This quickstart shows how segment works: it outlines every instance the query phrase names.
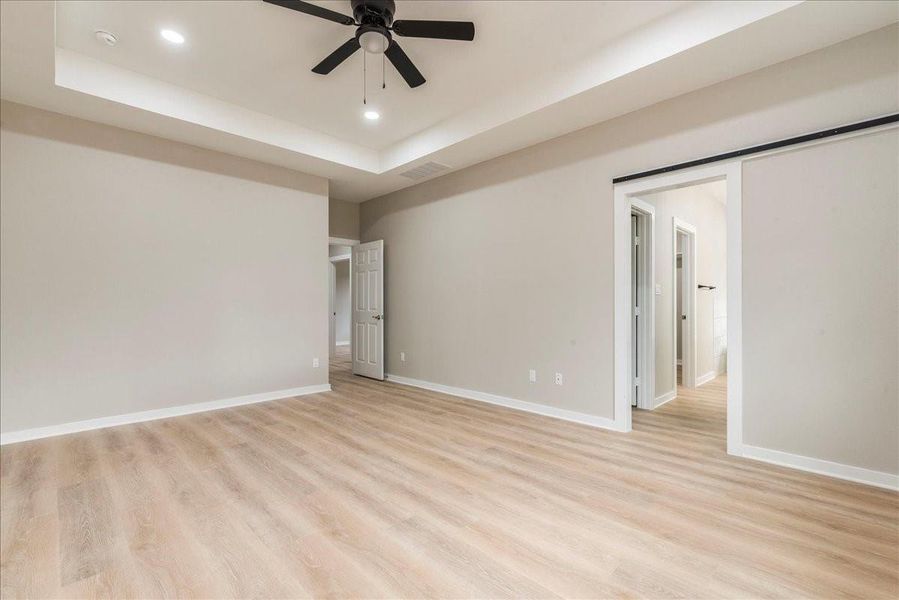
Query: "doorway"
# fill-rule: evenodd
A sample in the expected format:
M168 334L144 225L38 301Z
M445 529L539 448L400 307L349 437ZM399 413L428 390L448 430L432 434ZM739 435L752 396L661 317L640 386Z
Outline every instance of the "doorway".
M696 388L696 348L697 344L696 295L696 226L678 217L672 217L672 254L673 260L671 264L674 300L672 304L672 349L670 354L674 359L672 370L674 377L672 388L673 393L666 401L677 397L677 389L682 386L688 388ZM711 338L708 342L711 350Z
M348 381L351 376L360 375L379 380L385 380L384 341L385 337L384 280L384 240L362 243L358 241L331 237L329 241L328 275L329 279L329 369L330 381Z
M351 312L352 292L351 270L352 252L352 245L343 243L329 243L329 365L331 371L351 371L351 361L352 343L351 328L352 316Z
M723 310L708 319L708 329L719 335L726 353L727 376L718 380L719 389L726 390L726 398L721 397L722 408L726 408L727 449L731 453L738 453L741 447L742 405L741 288L741 162L734 161L652 176L616 184L614 188L615 321L614 423L617 430L630 431L632 427L632 411L641 406L631 403L634 392L634 362L641 360L640 352L633 347L644 338L634 336L634 300L635 274L632 262L641 258L633 252L634 224L632 220L634 203L652 194L718 181L723 190L722 225L727 237L722 242L722 260L727 264L724 284L711 280L696 281L697 229L687 220L676 221L655 209L655 223L666 223L663 227L655 229L656 238L661 237L659 247L666 247L673 256L658 264L652 288L656 304L666 296L671 305L657 311L657 320L670 319L675 322L654 332L669 339L655 346L657 351L643 355L665 355L664 360L656 360L657 374L667 368L671 374L662 379L656 376L655 386L671 385L673 398L676 394L677 333L681 322L696 323L696 308L703 303L711 303L716 296L721 300ZM683 382L687 385L712 373L696 378L695 339L692 327L686 327L681 336L681 355ZM681 285L676 286L678 235L681 236ZM678 288L683 292L680 313L671 293ZM663 388L653 402L657 407L667 401ZM697 301L696 293L705 294Z

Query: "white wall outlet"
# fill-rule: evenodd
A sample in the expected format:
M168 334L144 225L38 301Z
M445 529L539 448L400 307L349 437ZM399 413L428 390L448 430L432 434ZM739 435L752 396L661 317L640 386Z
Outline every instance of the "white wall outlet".
M660 284L655 284L655 295L662 295L662 285Z
M555 372L555 384L560 386L563 385L563 376L562 374L557 372L556 374Z
M400 352L400 358L401 362L405 362L406 361L406 357L405 352Z
M536 383L537 379L537 374L535 369L530 369L529 372L529 381L532 383Z
M318 356L317 358L316 356L314 359L313 357L312 364L313 368L319 368L320 365Z

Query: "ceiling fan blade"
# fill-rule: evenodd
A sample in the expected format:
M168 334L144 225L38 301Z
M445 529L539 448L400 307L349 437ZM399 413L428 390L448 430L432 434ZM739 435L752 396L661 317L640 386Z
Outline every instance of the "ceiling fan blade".
M410 87L414 88L424 84L426 80L399 45L392 39L385 53L385 54Z
M264 0L264 2L290 9L345 25L355 25L355 20L351 17L311 3L300 0Z
M338 48L311 70L315 73L325 75L329 73L340 64L348 58L355 52L360 49L360 45L357 39L353 37Z
M473 22L416 20L398 20L393 22L392 27L394 33L400 36L426 38L472 41L474 38L475 30Z

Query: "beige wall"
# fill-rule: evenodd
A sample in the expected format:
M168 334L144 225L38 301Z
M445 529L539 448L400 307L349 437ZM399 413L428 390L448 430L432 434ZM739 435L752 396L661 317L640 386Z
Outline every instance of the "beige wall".
M646 109L362 204L362 240L385 239L388 372L438 383L483 391L611 418L613 414L613 326L612 177L889 113L899 110L899 46L894 26L659 104ZM748 347L753 349L754 322L743 324ZM760 401L752 387L745 396L746 407ZM538 384L527 383L528 367L538 369ZM563 372L564 386L554 386L551 373ZM758 201L750 186L743 206ZM853 321L866 317L852 312L840 316ZM782 249L773 244L763 251L774 256ZM399 351L407 352L407 363L398 362ZM870 402L867 398L856 396L850 402Z
M359 240L360 214L360 205L356 203L352 203L332 198L329 201L329 235L332 237L355 240Z
M2 233L0 303L0 408L3 432L327 383L327 180L131 132L4 102L0 111L0 204ZM322 368L312 369L312 357L322 358Z
M674 335L673 306L674 300L672 219L676 217L696 227L696 283L716 286L716 290L696 290L696 378L712 373L724 372L725 364L715 345L716 336L720 342L726 331L726 227L725 208L726 182L719 181L646 195L639 197L655 207L655 283L661 286L662 295L655 295L655 394L657 399L675 390L676 383L674 365Z
M749 161L744 164L743 247L744 389L744 443L891 473L899 473L899 131L893 130Z

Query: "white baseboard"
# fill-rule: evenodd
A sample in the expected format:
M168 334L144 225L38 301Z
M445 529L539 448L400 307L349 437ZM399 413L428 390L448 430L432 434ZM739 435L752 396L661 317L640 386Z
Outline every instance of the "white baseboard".
M483 392L454 387L400 376L387 373L387 379L391 382L420 388L509 408L564 420L600 428L618 431L622 431L621 427L612 419L549 406L537 403L529 402Z
M677 397L677 390L672 390L660 396L656 397L654 401L654 405L653 409L657 408L670 401Z
M899 475L892 474L800 455L748 445L743 445L735 455L781 466L790 467L800 470L892 490L899 490Z
M713 370L708 372L697 378L696 382L696 386L698 387L714 379L718 376L717 372Z
M154 420L214 410L329 391L332 387L328 384L321 384L218 400L210 401L98 418L4 433L0 434L0 445L8 444L128 424Z

